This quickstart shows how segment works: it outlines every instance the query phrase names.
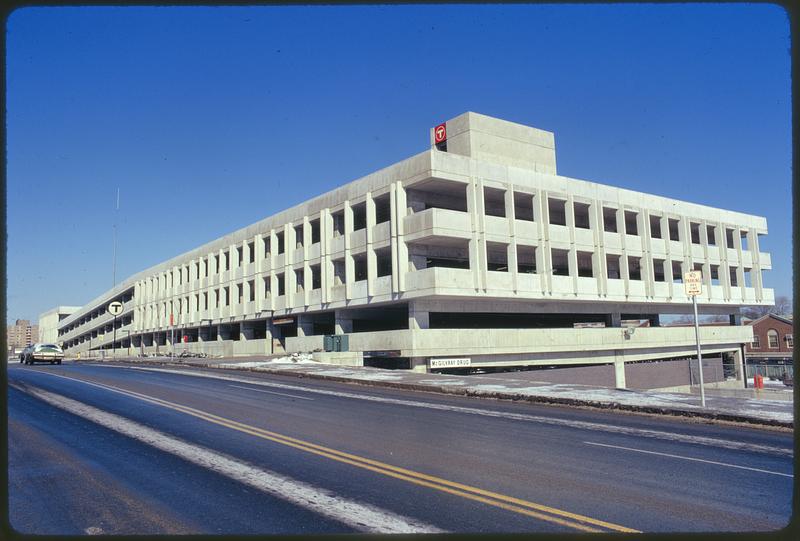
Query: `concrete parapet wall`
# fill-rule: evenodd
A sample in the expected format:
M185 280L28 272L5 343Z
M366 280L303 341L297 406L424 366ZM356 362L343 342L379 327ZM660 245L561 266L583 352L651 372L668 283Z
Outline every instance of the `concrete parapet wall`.
M346 366L364 366L363 357L361 352L313 352L313 359L318 362L335 365Z

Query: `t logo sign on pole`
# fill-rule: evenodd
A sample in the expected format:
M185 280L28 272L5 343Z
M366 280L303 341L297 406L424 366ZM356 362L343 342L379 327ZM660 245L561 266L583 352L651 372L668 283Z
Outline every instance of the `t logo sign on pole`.
M701 405L705 408L705 401L701 350L699 332L699 327L697 307L697 296L702 294L702 275L701 271L691 271L684 273L683 279L686 295L692 297L693 303L694 321L695 327L697 354L699 369L699 376L701 396Z

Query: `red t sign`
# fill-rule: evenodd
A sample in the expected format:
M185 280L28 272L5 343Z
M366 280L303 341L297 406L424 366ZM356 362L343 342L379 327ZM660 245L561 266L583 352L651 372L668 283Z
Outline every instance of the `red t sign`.
M447 136L446 133L446 127L445 122L435 127L434 131L435 139L435 144L437 144L445 141Z

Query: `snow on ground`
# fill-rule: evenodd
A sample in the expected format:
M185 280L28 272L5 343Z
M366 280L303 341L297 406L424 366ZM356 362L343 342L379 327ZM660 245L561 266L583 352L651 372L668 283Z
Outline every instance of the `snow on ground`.
M769 386L787 390L792 390L792 387L787 386L781 381L774 381L767 378L764 378L763 382L765 387ZM747 378L748 387L753 388L754 386L754 378Z

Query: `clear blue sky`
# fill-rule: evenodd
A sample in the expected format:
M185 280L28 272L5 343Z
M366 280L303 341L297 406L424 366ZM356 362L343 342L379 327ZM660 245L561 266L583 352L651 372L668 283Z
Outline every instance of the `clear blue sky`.
M772 253L774 270L765 273L765 283L780 295L791 295L791 126L789 21L781 7L755 4L679 5L558 5L278 7L126 7L28 8L13 12L7 22L7 99L8 319L32 318L57 305L82 305L112 286L112 223L118 223L117 280L428 148L430 126L470 110L555 132L559 174L767 217L770 232L761 248ZM114 211L117 186L120 190L121 209Z

